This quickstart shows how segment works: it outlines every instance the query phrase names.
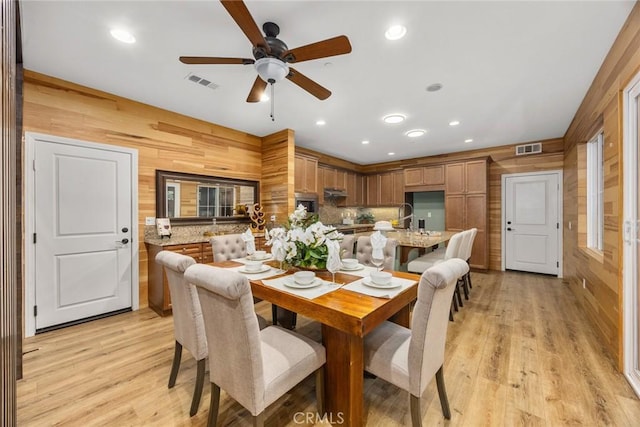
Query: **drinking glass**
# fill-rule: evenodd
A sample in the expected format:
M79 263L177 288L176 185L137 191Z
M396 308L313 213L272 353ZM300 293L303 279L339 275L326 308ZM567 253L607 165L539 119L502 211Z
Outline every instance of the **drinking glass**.
M380 258L376 257L373 257L372 255L371 262L377 269L377 271L381 271L381 268L384 262L384 257Z
M335 281L335 272L340 269L340 264L339 264L335 267L337 268L331 268L331 267L327 265L327 269L332 275L332 283L337 285L337 283Z

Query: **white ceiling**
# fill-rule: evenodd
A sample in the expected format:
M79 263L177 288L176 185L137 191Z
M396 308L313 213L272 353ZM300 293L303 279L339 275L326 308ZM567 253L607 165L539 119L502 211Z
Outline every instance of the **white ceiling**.
M253 104L244 102L256 76L253 65L184 65L177 60L180 55L252 58L250 42L217 0L181 1L21 1L24 68L260 136L286 128L295 129L297 145L362 164L368 164L563 136L594 77L635 2L629 1L537 1L533 2L447 1L245 1L259 27L268 20L280 25L280 38L292 48L343 34L349 37L354 51L350 54L295 64L295 68L334 93L322 102L287 80L275 84L275 122L270 121L270 102ZM115 41L108 32L116 25L130 30L138 40L132 46ZM405 38L394 43L383 38L386 27L399 22L409 29ZM191 72L220 85L215 91L184 79ZM396 125L385 125L380 118L395 111L407 115L406 122ZM414 127L428 130L424 137L409 139L403 134ZM427 85L440 82L444 87L438 92L426 92ZM450 120L460 120L460 126L449 127ZM322 128L315 124L317 119L327 120ZM372 142L362 146L363 138Z

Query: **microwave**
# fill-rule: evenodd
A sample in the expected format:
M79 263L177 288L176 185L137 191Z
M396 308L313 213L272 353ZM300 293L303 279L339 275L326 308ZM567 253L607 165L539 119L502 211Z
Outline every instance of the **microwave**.
M319 207L318 195L314 193L295 193L295 205L296 209L299 205L303 205L309 213L318 213Z

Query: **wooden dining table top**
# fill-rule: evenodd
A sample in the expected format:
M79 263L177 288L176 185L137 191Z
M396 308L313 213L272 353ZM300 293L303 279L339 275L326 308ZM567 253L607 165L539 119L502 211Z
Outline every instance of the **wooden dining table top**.
M359 280L363 277L342 272L336 272L335 279L338 289L315 298L310 299L277 289L262 283L262 280L250 280L253 296L270 302L278 306L295 312L347 333L362 337L368 333L383 321L391 317L403 307L415 300L417 296L417 286L410 286L393 298L379 298L344 289L340 286ZM419 282L420 276L416 274L396 271L390 271L394 276ZM226 268L242 265L234 261L225 261L210 264L219 267ZM315 274L326 281L332 281L332 275L327 271L320 271ZM269 278L271 279L294 273L293 269L285 273ZM276 267L277 263L272 262L266 262Z

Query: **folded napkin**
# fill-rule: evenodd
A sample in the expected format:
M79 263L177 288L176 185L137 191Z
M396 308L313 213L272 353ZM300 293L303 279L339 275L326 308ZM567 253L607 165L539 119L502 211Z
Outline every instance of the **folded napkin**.
M372 247L372 258L384 259L384 247L386 246L387 238L379 232L381 231L377 231L372 234L370 238Z
M336 272L342 268L342 263L340 257L340 243L336 240L326 240L325 243L327 247L328 251L328 256L327 260L326 265L327 270L331 272Z
M255 253L255 240L253 235L251 231L251 229L247 229L247 231L241 234L241 237L245 243L245 244L247 255L251 255Z

